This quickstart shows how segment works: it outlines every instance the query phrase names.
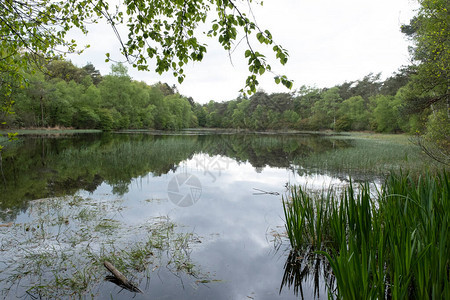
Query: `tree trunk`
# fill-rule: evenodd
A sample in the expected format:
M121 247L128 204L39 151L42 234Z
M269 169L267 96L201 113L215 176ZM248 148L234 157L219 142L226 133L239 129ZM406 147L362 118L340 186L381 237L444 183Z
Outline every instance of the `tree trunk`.
M43 101L43 97L41 94L40 98L41 114L41 126L44 127L44 114Z

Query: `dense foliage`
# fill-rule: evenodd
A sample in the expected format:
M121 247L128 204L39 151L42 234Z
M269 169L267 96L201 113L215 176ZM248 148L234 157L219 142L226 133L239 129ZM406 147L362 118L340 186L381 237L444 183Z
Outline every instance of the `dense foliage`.
M121 64L113 65L109 75L102 76L91 63L80 69L66 60L55 60L45 66L45 72L36 72L25 76L28 83L26 87L15 90L14 114L7 115L6 123L16 127L56 127L95 128L105 130L111 130L133 128L151 128L175 130L188 127L195 127L197 122L189 101L177 93L175 88L161 83L150 86L145 83L132 80L128 75L126 67Z
M448 0L419 0L420 6L416 15L409 24L402 27L402 31L412 40L413 44L410 50L413 61L413 75L407 87L405 95L405 111L411 114L420 115L426 124L426 129L422 131L422 137L421 144L426 152L437 160L450 166L450 73L450 40Z
M292 93L280 93L268 94L260 90L250 97L241 96L234 100L220 103L212 101L203 105L194 102L192 98L185 97L178 94L176 88L160 83L150 86L145 83L132 80L127 73L127 68L121 64L112 65L110 74L102 76L91 63L81 68L76 67L69 61L58 59L46 64L44 71L24 75L28 85L13 89L15 103L13 107L14 114L5 115L3 121L14 127L57 127L96 128L104 130L152 128L174 130L191 127L227 128L257 130L282 130L286 129L352 131L371 130L381 132L412 132L421 129L422 123L418 114L405 114L407 87L412 72L410 68L404 68L384 81L380 81L380 75L369 74L362 79L323 89L304 86Z
M404 87L409 80L410 72L409 68L404 68L384 81L380 81L380 75L369 74L360 80L344 83L331 88L319 88L303 86L293 93L280 93L268 94L263 91L258 91L249 98L243 97L223 103L210 102L204 106L196 105L195 110L199 126L263 130L273 129L320 130L352 131L371 130L381 132L407 132L416 130L419 124L415 124L416 116L412 116L403 114L401 108L404 101Z
M193 99L179 95L174 87L161 83L150 86L145 83L133 80L128 76L126 67L121 64L112 65L110 74L103 76L89 63L80 69L68 61L60 59L46 64L44 71L24 74L28 85L12 89L15 101L13 108L14 114L5 115L2 121L14 127L53 127L96 128L104 130L150 128L176 130L189 127L229 128L259 130L295 129L300 130L319 130L330 129L338 131L363 130L373 130L381 132L407 132L417 129L416 116L402 114L401 107L404 102L404 86L409 80L410 70L405 68L383 82L379 79L380 75L370 74L358 81L344 83L335 87L322 89L304 86L293 93L282 93L268 94L262 91L257 92L249 98L243 96L231 101L220 103L212 101L204 105L194 103Z
M268 50L272 52L278 62L283 65L288 61L288 51L274 41L271 32L258 26L252 12L251 0L243 1L227 0L171 1L134 1L126 0L120 3L106 0L91 1L83 0L36 0L22 1L13 0L0 2L0 125L6 125L6 116L12 112L12 107L19 97L14 91L27 85L27 75L51 60L67 53L78 53L83 51L76 41L67 37L70 30L77 29L87 35L89 24L104 22L110 25L120 44L121 52L128 62L139 70L152 70L158 73L171 72L181 84L185 78L184 67L188 62L202 61L208 45L204 43L205 38L216 40L226 52L235 52L241 41L245 40L245 46L239 49L243 58L248 59L249 72L242 92L251 94L256 91L259 76L268 71L273 72L275 82L291 88L293 83L284 75L275 74L263 53ZM41 100L41 126L45 125L43 97L37 95ZM83 111L81 118L96 119L89 112ZM205 23L210 30L202 31L197 29ZM111 58L109 53L105 53L107 62ZM109 118L107 113L101 112L105 118ZM126 37L118 32L128 32ZM87 122L87 126L92 127L92 122ZM254 1L259 6L262 2Z

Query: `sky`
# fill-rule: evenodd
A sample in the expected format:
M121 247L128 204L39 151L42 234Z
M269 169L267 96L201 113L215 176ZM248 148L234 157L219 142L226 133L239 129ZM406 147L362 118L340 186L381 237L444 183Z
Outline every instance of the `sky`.
M274 73L286 76L295 82L293 88L289 90L283 86L274 83L274 74L267 72L259 79L261 89L268 93L279 92L292 92L304 85L322 88L360 79L371 73L382 73L382 79L389 77L402 66L410 64L408 49L410 43L400 31L400 25L409 23L417 7L416 1L411 0L265 0L263 6L253 5L252 9L260 28L270 30L276 43L280 44L289 51L289 59L286 66L282 66L273 59L271 47L256 47L270 59ZM151 84L161 81L176 86L182 95L189 96L199 103L206 103L212 100L220 102L235 99L239 94L239 90L245 86L245 79L249 75L247 61L244 57L245 45L240 45L230 58L227 52L213 39L204 39L209 48L202 62L190 63L185 69L186 78L181 86L170 73L161 76L154 72L137 71L128 65L129 74L133 79ZM119 43L111 28L105 24L90 25L88 36L73 33L80 45L91 45L80 55L71 55L67 57L80 68L90 61L104 76L110 72L111 63L105 63L105 53L110 52L113 59L123 60L119 53Z

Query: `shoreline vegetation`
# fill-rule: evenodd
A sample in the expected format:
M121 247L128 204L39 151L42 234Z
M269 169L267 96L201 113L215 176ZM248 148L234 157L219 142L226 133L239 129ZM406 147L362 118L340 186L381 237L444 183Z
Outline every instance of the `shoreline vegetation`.
M0 135L7 135L7 133L16 133L19 135L49 134L56 133L66 134L79 133L120 133L161 133L170 135L172 133L215 133L242 133L267 135L276 134L284 135L291 134L298 134L328 136L336 136L368 138L409 136L412 137L413 135L401 132L397 133L381 133L373 131L353 131L349 132L326 130L306 130L284 129L252 130L254 129L212 128L201 127L185 128L179 130L173 131L160 130L151 128L145 129L125 129L109 131L105 131L100 129L81 129L70 127L57 127L36 127L8 128L0 129Z
M315 272L314 281L320 276L327 285L329 297L340 299L450 299L450 188L448 171L443 170L434 174L426 173L418 177L403 172L391 172L380 189L374 194L367 183L350 185L338 194L331 190L323 191L321 195L309 193L300 187L292 187L290 196L283 199L283 203L287 233L292 249L290 256L295 258L287 261L286 272L295 278L283 278L284 285L290 285L295 281L297 290L303 291L301 285L308 277L308 271ZM293 272L292 264L304 268ZM308 270L307 265L315 267Z

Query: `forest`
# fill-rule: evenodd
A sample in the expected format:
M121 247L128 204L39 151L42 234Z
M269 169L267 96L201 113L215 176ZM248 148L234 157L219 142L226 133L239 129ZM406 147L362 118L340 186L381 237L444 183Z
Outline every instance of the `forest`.
M26 75L27 85L17 88L14 92L13 114L3 115L2 122L13 128L46 127L71 127L81 129L99 129L104 130L141 129L178 130L185 128L201 127L214 128L229 128L245 130L322 130L345 131L372 131L388 133L407 133L424 132L427 123L430 127L439 115L431 114L431 108L417 112L411 109L408 99L411 95L409 84L414 73L413 67L404 67L384 81L380 80L381 74L369 74L360 80L345 82L330 88L322 88L303 86L292 92L269 94L260 89L250 97L244 96L225 102L216 102L212 100L206 104L195 103L193 99L179 94L176 87L161 82L151 85L134 80L128 75L126 66L120 63L112 65L110 74L102 75L90 62L81 68L74 65L69 61L61 59L52 61L39 70Z
M244 96L225 102L216 102L212 100L206 104L195 103L193 99L179 94L176 87L161 82L151 85L134 80L128 76L126 66L120 63L112 65L110 74L103 76L90 62L81 68L64 59L50 61L45 67L44 72L36 71L27 76L27 86L16 89L13 114L3 116L3 121L13 128L30 127L70 127L82 129L118 130L123 129L142 129L177 130L190 127L227 128L255 130L320 130L351 131L404 132L413 133L422 129L431 110L426 110L418 114L409 112L406 100L409 91L407 86L413 71L411 67L405 67L385 80L380 80L381 74L369 74L360 80L347 82L328 88L322 88L303 86L293 92L268 94L261 89L250 97Z
M75 66L69 61L61 59L52 61L39 69L25 75L27 84L19 87L13 91L14 99L12 114L5 115L2 121L15 128L26 127L71 127L81 129L99 129L107 131L111 130L149 128L172 130L196 126L195 118L188 99L179 95L175 88L162 83L158 83L151 86L143 82L134 81L128 76L126 67L121 64L112 65L110 74L104 76L90 63L81 68Z

